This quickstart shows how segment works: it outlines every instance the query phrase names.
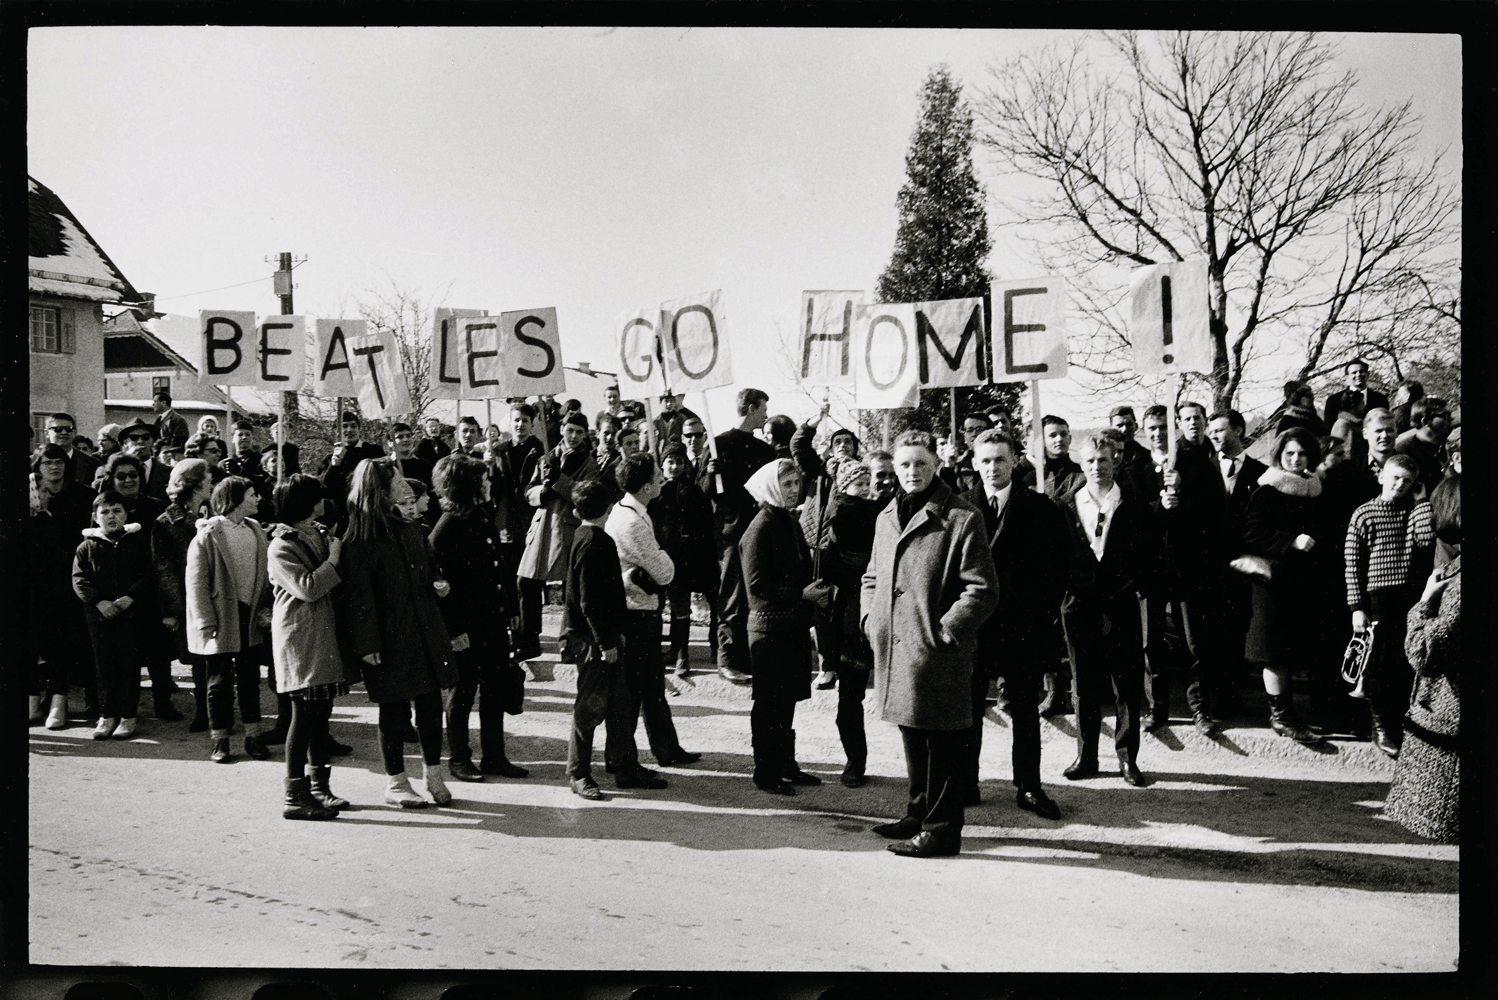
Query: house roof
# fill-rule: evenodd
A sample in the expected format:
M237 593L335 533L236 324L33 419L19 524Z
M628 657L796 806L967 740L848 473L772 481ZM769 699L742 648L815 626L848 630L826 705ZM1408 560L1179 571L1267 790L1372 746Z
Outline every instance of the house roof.
M139 294L56 194L33 178L28 177L28 281L30 290L35 293L100 302L140 302Z
M107 319L103 325L105 374L174 370L197 375L195 366L151 331L142 326L133 312L125 311Z

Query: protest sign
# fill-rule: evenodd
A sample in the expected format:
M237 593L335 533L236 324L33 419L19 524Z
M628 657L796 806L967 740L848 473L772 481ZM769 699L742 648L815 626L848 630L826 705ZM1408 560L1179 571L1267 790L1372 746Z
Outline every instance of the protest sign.
M367 325L363 319L318 319L315 324L314 394L320 397L358 396L358 390L354 380L349 340L366 335Z
M255 353L256 331L256 314L252 312L217 310L202 310L199 315L199 381L218 386L254 386L259 384Z
M1152 265L1136 269L1130 278L1130 331L1136 372L1151 375L1171 375L1183 372L1207 373L1212 370L1213 350L1210 328L1207 263L1203 258Z
M913 341L915 333L915 303L862 305L855 308L854 345L855 401L859 409L890 409L916 406L918 402L918 374Z
M672 392L679 394L734 384L729 346L725 331L721 292L716 290L663 303L660 308L660 319L657 329L661 353L666 369L665 378Z
M387 330L348 338L348 348L353 359L352 376L361 410L366 417L388 417L407 413L413 408L394 333Z
M982 298L963 298L917 303L913 305L917 381L920 389L945 388L982 384L988 380Z
M626 311L618 317L615 324L615 339L620 368L619 381L622 395L628 398L642 395L648 397L658 396L665 388L664 374L661 369L657 327L660 311L657 307Z
M307 341L305 317L294 315L265 316L259 323L256 350L258 362L256 367L257 385L263 388L284 391L295 391L301 388L305 378Z
M1065 282L1058 275L1038 278L998 282L991 284L991 300L993 312L993 377L996 382L1066 378L1068 365Z
M852 363L854 315L858 306L864 304L866 297L863 291L808 290L802 292L800 350L800 377L804 385L837 386L853 386L855 379Z
M562 393L566 391L559 330L555 307L513 311L500 313L501 357L504 369L503 396L510 397Z
M486 316L485 310L441 307L434 310L431 329L432 339L429 372L430 397L434 399L456 400L462 398L461 394L464 362L461 343L457 330L456 319Z

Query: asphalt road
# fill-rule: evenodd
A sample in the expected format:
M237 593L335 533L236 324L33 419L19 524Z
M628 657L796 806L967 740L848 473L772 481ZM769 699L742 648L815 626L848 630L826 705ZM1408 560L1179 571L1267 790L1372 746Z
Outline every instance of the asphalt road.
M1370 757L1274 756L1187 740L1149 738L1139 760L1152 784L1136 790L1112 775L1070 784L1059 773L1072 757L1064 737L1052 733L1044 747L1043 776L1063 815L1052 823L1014 808L1007 727L986 730L981 806L969 810L961 857L925 861L896 858L867 827L903 813L904 769L896 730L870 718L870 785L850 791L836 782L843 760L826 695L797 711L798 760L827 781L790 799L764 795L749 782L748 701L684 694L670 700L684 747L706 754L697 766L667 770L668 790L614 792L600 764L594 768L610 799L590 804L569 793L563 774L572 692L563 681L532 681L524 715L508 718L510 757L531 769L531 778L458 785L452 807L410 812L384 806L373 707L361 693L339 700L334 732L357 751L335 768L333 788L356 805L331 823L288 822L279 817L283 758L212 765L206 735L146 718L135 741L93 743L86 728L30 731L30 939L33 964L249 967L968 971L1448 971L1457 961L1458 849L1427 844L1380 815L1390 771ZM413 744L408 769L421 773Z

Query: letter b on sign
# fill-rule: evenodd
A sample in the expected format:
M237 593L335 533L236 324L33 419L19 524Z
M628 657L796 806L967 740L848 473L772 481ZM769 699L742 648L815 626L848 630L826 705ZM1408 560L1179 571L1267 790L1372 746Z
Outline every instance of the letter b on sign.
M255 359L256 317L254 312L206 310L200 312L199 329L200 362L199 369L199 381L215 385L248 386L258 385L259 381Z

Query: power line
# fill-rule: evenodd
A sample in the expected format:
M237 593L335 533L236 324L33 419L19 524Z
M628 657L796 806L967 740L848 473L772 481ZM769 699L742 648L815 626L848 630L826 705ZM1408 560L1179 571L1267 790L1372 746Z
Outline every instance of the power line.
M187 293L181 293L174 295L156 295L156 300L184 298L224 290L241 287L265 281L270 279L270 275L226 286Z

